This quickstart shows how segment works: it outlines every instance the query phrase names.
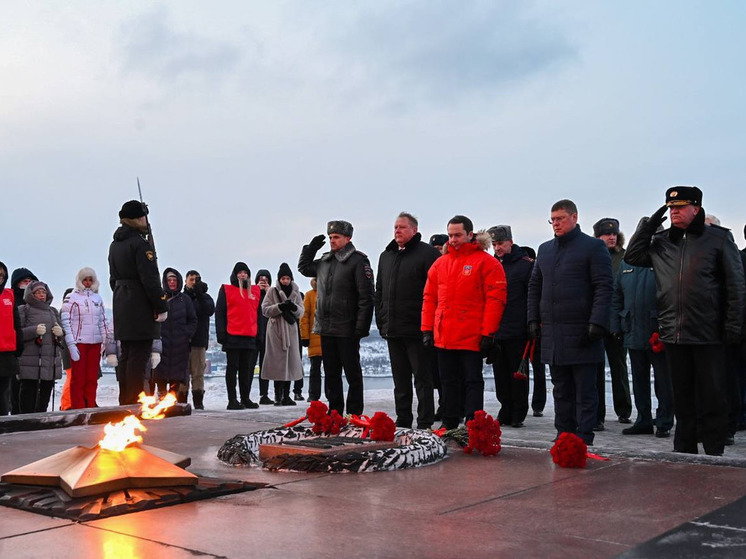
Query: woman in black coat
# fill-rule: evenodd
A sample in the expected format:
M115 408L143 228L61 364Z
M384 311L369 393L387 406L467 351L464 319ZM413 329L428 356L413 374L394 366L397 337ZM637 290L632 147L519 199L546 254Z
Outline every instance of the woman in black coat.
M161 328L162 353L160 362L151 375L158 387L158 391L161 396L165 395L168 383L170 391L179 394L179 386L187 382L189 369L188 364L191 338L195 332L197 325L197 317L191 299L182 293L183 283L181 274L173 268L166 268L163 273L163 289L167 295L168 315ZM180 394L181 400L186 403L186 391Z

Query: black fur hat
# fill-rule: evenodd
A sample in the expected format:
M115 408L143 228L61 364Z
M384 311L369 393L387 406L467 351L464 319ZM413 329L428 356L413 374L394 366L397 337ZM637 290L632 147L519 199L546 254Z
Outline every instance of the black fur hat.
M148 214L147 208L140 202L136 200L131 200L124 203L119 213L119 218L122 219L123 218L134 219L145 216Z

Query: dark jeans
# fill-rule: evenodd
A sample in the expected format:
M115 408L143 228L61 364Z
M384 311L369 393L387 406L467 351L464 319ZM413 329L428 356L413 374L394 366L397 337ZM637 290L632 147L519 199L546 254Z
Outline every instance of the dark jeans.
M478 351L460 350L449 350L437 348L438 363L441 379L443 406L443 424L448 430L458 427L462 411L461 404L467 420L473 419L475 411L484 410L484 380L482 374L483 359ZM463 382L464 394L462 401L460 386Z
M258 361L260 372L262 367L265 353L265 342L257 339L255 344L259 347L251 353L249 364L250 376L250 388L253 381L255 368ZM259 379L259 390L260 396L268 396L269 386L269 380L262 379L260 374Z
M330 410L337 410L341 416L344 412L345 404L342 377L343 369L348 385L348 392L346 402L347 413L359 415L363 413L364 404L363 381L359 352L360 344L359 339L355 337L335 337L322 335L321 339L323 364L325 373L325 392L329 405Z
M315 401L320 399L321 395L321 376L322 356L314 356L309 358L310 362L309 381L309 386L308 397L309 401Z
M533 392L531 402L531 407L533 411L543 412L546 405L547 396L546 379L546 365L541 362L540 348L541 340L537 339L534 351L534 355L531 361L531 366L533 377Z
M596 387L596 364L579 364L575 365L558 366L554 365L550 366L550 372L553 385L553 394L555 410L555 426L558 433L567 432L576 434L588 444L593 442L594 437L593 428L597 420L598 395Z
M512 340L497 340L493 349L493 369L495 381L496 396L501 405L498 415L498 419L502 425L518 424L522 423L526 417L528 410L528 393L529 385L528 378L521 380L514 378L514 373L518 371L526 344L526 339L514 339Z
M249 365L251 358L251 354L257 350L245 349L228 349L226 352L226 359L227 359L225 376L227 393L229 402L237 400L236 387L236 376L238 373L238 385L240 396L240 402L246 404L250 399L250 369ZM253 369L251 372L251 378L253 378Z
M286 398L289 398L290 388L291 381L274 381L273 383L274 385L275 401L281 401Z
M611 376L614 411L619 418L630 418L632 411L632 405L629 384L628 372L626 362L626 349L608 332L604 337L604 345ZM597 365L597 373L596 382L598 394L598 408L597 421L604 423L606 414L605 395L605 363Z
M722 344L700 345L667 344L665 353L672 376L674 393L674 407L676 419L674 450L694 454L698 453L697 442L700 439L707 454L722 454L727 430L727 420L728 406L726 392L725 348Z
M637 411L636 426L651 427L655 425L658 429L666 431L671 429L674 423L673 390L671 376L664 353L655 353L650 349L640 350L630 349L629 352L633 385L634 400ZM655 390L658 404L654 420L652 414L652 406L650 384L650 371L652 365L654 373Z
M426 429L431 427L434 421L434 401L432 376L429 360L430 351L423 344L421 338L388 338L387 341L394 384L394 394L397 426L411 428L413 421L412 405L413 401L413 380L418 402L417 411L417 428Z
M152 350L153 340L141 340L131 341L121 340L121 352L117 369L117 376L119 384L119 405L137 404L139 395L144 389L145 372Z
M48 407L51 394L54 387L54 381L48 380L27 380L25 379L20 381L19 397L20 413L46 412Z

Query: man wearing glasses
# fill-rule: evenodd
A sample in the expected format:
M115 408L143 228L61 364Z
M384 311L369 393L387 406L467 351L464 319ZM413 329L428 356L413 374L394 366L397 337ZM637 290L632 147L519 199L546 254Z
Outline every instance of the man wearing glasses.
M573 433L591 445L594 438L593 428L596 423L598 400L596 388L596 365L604 359L603 337L609 317L613 286L611 258L604 242L583 233L578 225L578 211L574 202L564 199L552 205L550 223L556 236L540 246L529 284L528 299L529 335L533 338L541 337L541 360L550 366L555 406L555 424L558 434L565 432Z

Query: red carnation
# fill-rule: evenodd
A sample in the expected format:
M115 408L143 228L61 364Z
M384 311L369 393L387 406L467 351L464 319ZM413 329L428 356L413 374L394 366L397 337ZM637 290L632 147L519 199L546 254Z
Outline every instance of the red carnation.
M473 419L467 422L468 442L467 446L464 448L465 452L470 453L475 450L479 452L484 456L496 455L501 449L500 439L501 435L500 423L482 410L475 412Z
M554 463L566 468L585 468L587 456L587 445L581 438L573 433L564 432L559 435L550 451Z
M377 441L393 441L395 436L395 431L396 427L394 422L386 413L378 411L374 414L370 421L370 425L371 429L370 438Z
M654 332L649 339L649 343L653 352L655 353L659 353L665 350L665 344L660 340L660 336L658 332Z
M311 402L307 410L306 415L308 419L311 423L319 423L323 422L325 416L327 416L328 409L327 405L320 401L316 400L316 401Z

